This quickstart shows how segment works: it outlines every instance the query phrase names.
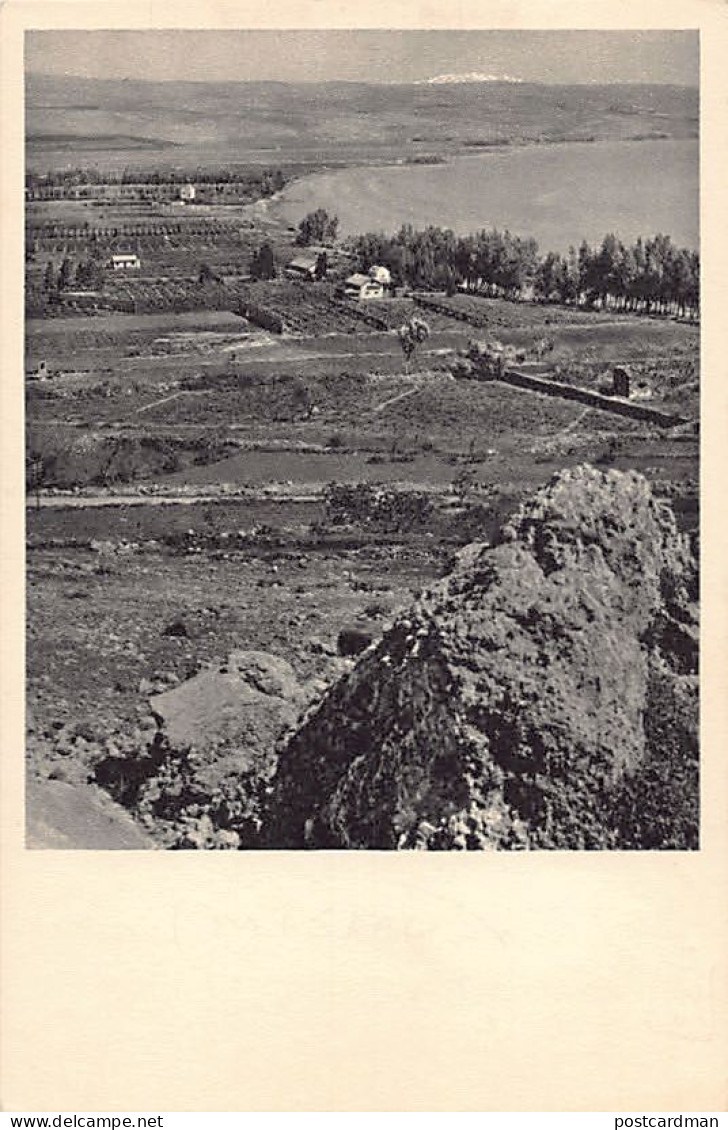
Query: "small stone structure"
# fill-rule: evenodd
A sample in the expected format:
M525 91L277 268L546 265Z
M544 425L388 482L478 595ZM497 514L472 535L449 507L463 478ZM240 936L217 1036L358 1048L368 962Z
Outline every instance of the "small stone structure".
M613 370L613 380L612 395L624 398L629 398L630 394L630 374L628 369L623 366L616 366Z
M509 367L505 352L511 347L493 343L472 342L453 368L454 375L462 379L495 380L514 386L551 396L561 397L579 402L612 413L668 427L687 424L685 417L638 402L652 397L645 394L629 394L630 374L623 366L615 367L613 374L620 370L627 374L627 393L618 392L615 385L615 376L611 386L605 384L599 392L577 386L553 376L547 378L522 368Z

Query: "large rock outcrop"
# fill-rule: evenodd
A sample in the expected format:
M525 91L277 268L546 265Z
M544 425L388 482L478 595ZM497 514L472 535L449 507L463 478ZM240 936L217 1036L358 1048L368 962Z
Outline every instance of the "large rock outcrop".
M617 826L620 791L649 757L650 707L654 686L664 699L666 685L695 701L697 653L696 567L686 538L678 533L671 509L653 497L646 479L635 473L601 472L587 465L559 474L512 517L492 547L476 543L462 552L452 573L423 595L329 692L281 751L265 832L270 847L426 849L581 848L624 846Z

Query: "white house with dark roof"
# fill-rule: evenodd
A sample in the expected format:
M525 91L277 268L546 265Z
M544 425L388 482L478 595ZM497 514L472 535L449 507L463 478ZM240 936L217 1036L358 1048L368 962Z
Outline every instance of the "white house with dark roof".
M376 299L384 297L384 288L382 283L366 274L354 273L344 281L344 297L360 300Z

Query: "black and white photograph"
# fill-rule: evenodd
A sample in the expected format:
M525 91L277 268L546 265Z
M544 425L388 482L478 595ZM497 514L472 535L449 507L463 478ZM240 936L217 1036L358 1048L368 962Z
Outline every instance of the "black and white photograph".
M43 29L24 32L24 238L26 847L85 850L698 852L701 844L699 712L700 338L700 46L698 30L457 29Z

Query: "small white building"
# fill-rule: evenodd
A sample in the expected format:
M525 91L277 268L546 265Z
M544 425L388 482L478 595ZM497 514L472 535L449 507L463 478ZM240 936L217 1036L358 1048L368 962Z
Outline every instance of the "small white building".
M381 265L372 265L369 270L368 274L371 279L379 283L385 288L391 287L391 282L392 282L390 270L386 267Z
M114 271L139 270L142 266L138 255L134 253L121 253L112 255L111 260L111 265Z
M384 297L384 288L381 282L371 277L367 274L355 273L347 278L344 283L344 297L360 300L377 299Z
M194 185L189 183L180 188L179 197L183 203L190 203L194 202L196 195L196 189Z

